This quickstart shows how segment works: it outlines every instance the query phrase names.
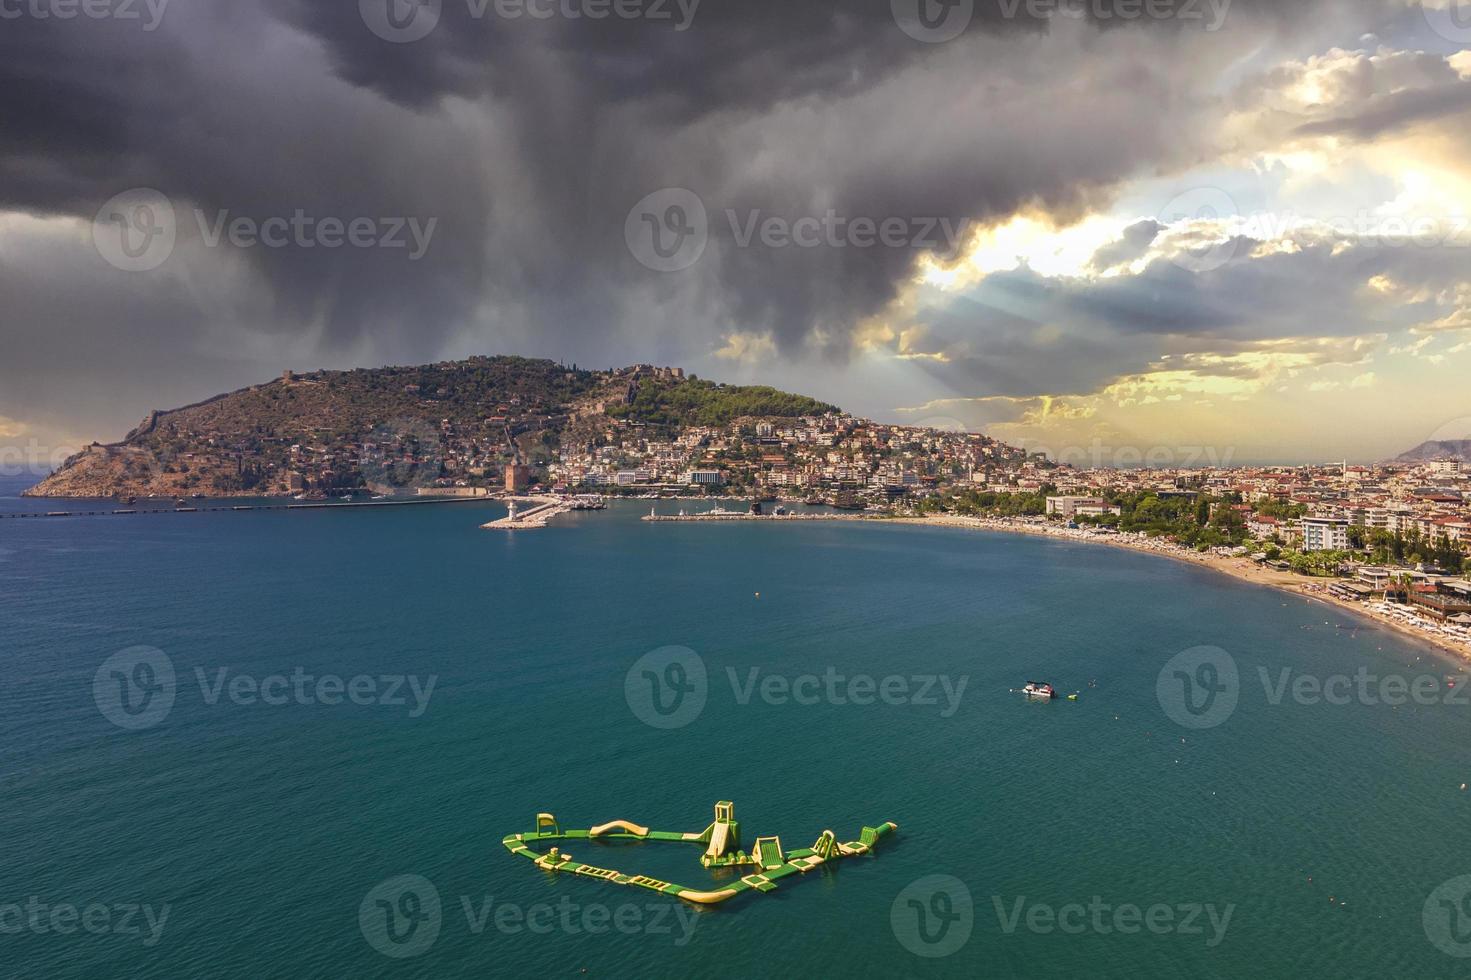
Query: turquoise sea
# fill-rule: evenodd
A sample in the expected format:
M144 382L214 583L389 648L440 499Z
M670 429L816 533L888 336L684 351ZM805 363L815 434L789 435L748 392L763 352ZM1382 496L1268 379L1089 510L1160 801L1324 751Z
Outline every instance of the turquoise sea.
M1471 873L1471 703L1341 704L1269 695L1259 676L1401 675L1445 684L1446 668L1425 649L1331 608L1162 558L1027 537L888 525L647 525L643 501L513 534L476 529L503 510L479 503L395 509L0 520L0 975L22 977L1283 977L1467 977L1471 908L1455 878ZM788 849L892 819L900 828L877 851L716 907L693 909L649 891L544 874L499 844L547 811L572 828L623 818L664 830L701 831L717 800L734 800L745 842L774 833ZM1212 727L1185 727L1166 714L1157 689L1170 658L1202 646L1223 650L1239 673L1234 711ZM703 707L680 728L650 726L640 657L676 645L706 670ZM580 844L566 846L576 859L692 885L714 882L690 844ZM1012 690L1037 677L1080 698L1030 704ZM59 506L18 500L11 480L0 512ZM1185 671L1211 689L1219 674ZM164 663L176 677L165 707Z

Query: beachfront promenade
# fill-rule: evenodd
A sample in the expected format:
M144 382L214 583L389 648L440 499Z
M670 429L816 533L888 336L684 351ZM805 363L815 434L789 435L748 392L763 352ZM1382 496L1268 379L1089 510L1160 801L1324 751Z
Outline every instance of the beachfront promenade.
M1346 600L1330 593L1327 587L1332 580L1307 578L1297 574L1269 569L1244 556L1215 552L1201 553L1164 538L1129 532L1105 533L1093 529L1071 528L1053 523L1017 518L936 515L925 517L827 513L774 516L719 512L677 516L649 515L641 519L647 522L706 523L824 521L842 521L955 528L1037 536L1076 543L1100 544L1179 560L1217 571L1254 584L1263 585L1328 604L1377 621L1381 625L1430 644L1442 651L1471 660L1471 631L1425 620L1406 608Z
M871 521L885 519L880 517L857 514L845 514L823 513L775 515L762 515L747 513L700 513L702 514L661 515L649 514L640 519L646 522L733 522L740 521L761 522L859 521Z

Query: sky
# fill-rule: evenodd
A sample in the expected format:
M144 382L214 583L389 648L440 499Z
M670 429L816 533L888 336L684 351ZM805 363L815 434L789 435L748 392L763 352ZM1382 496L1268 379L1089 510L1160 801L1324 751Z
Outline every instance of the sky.
M721 381L775 384L883 421L973 430L1084 465L1191 465L1384 459L1432 438L1471 438L1471 0L581 0L0 0L0 462L52 465L83 443L118 439L145 415L296 370L408 364L507 352L597 367L669 363Z

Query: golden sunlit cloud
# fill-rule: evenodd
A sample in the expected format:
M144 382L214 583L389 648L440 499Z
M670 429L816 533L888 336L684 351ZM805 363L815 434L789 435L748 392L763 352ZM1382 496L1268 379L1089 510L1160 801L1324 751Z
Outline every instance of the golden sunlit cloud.
M714 352L714 356L723 359L737 361L749 364L769 360L775 357L777 348L773 335L769 333L734 332L726 336L725 345Z

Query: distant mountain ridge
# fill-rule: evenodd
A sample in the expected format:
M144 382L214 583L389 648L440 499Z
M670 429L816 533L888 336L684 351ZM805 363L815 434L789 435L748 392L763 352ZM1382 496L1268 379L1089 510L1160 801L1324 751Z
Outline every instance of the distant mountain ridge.
M1412 463L1429 461L1436 459L1457 459L1466 463L1471 463L1471 438L1454 440L1433 440L1425 442L1395 458L1396 462Z
M697 425L721 425L742 417L789 418L839 413L834 405L770 388L722 385L688 376L680 369L648 366L592 371L547 361L500 355L423 366L286 373L272 381L211 397L178 409L152 412L118 443L90 445L29 491L30 496L92 497L201 494L215 496L271 494L300 489L292 474L314 473L310 488L326 490L403 486L402 480L383 479L385 468L397 474L433 463L433 478L459 478L488 483L511 461L535 465L549 461L564 442L592 444L614 420L647 426L653 436Z

